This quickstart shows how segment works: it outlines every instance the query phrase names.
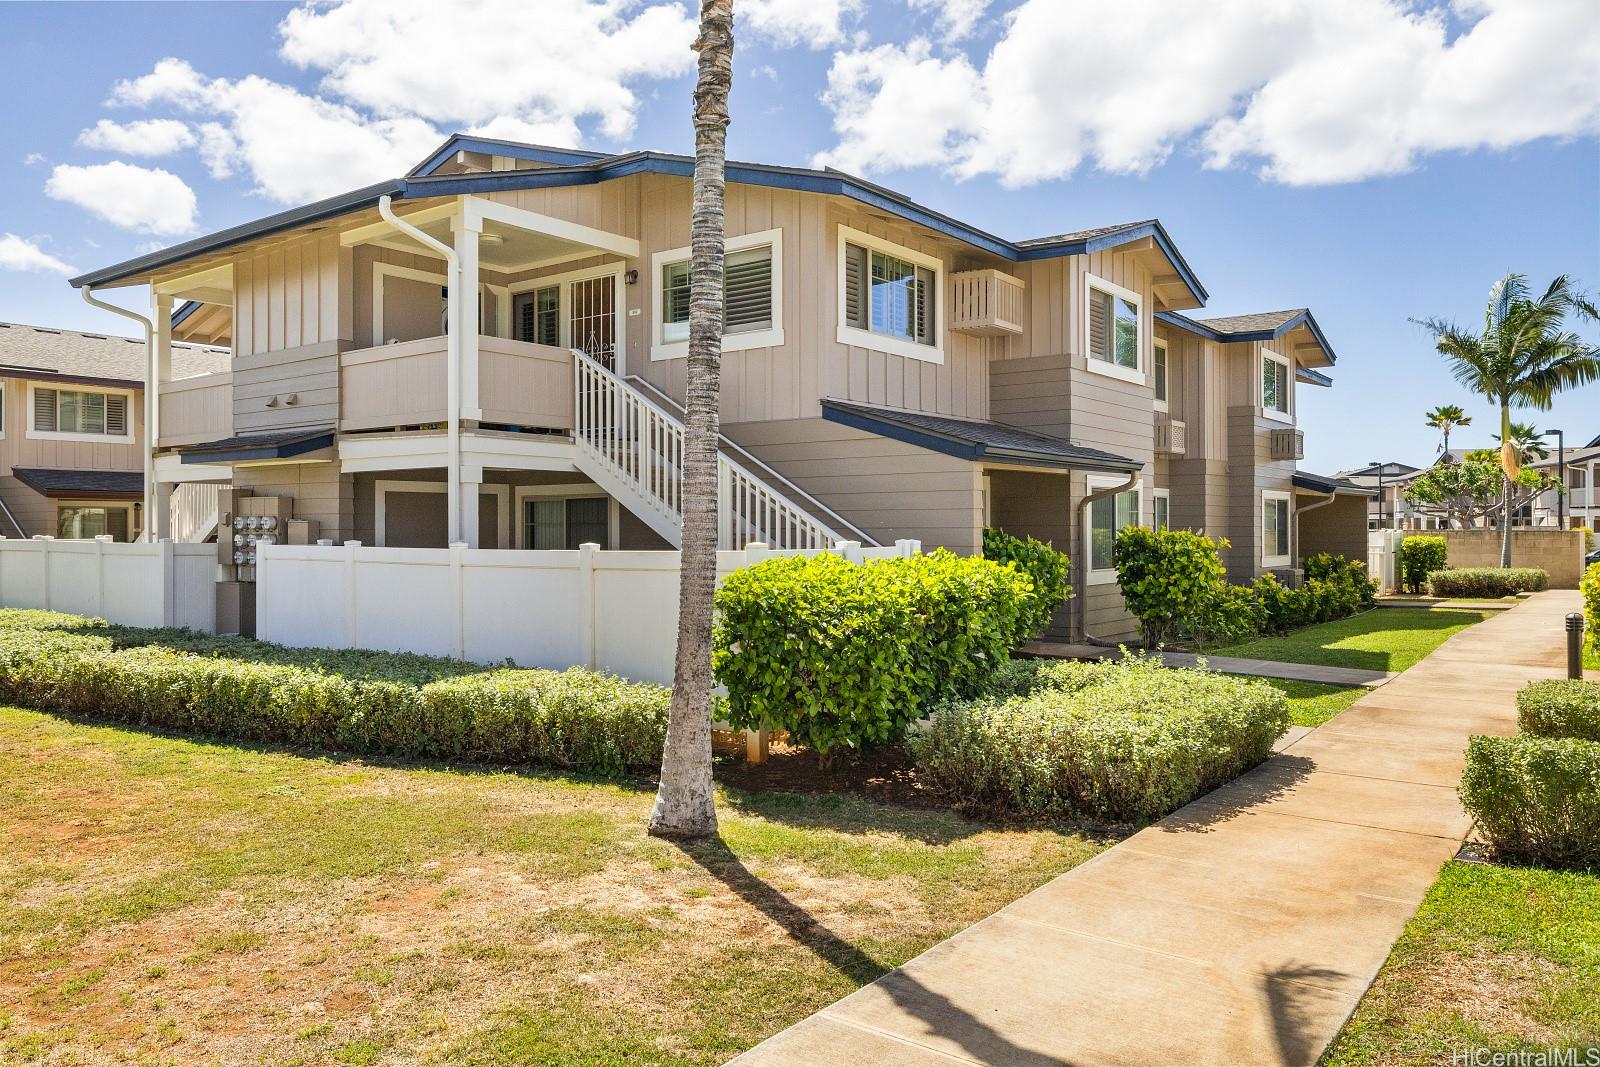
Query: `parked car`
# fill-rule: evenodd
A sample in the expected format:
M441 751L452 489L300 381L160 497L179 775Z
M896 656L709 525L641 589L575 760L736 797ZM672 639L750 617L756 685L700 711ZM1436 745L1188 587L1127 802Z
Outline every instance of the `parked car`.
M1585 556L1585 565L1591 565L1600 562L1600 547L1597 547Z

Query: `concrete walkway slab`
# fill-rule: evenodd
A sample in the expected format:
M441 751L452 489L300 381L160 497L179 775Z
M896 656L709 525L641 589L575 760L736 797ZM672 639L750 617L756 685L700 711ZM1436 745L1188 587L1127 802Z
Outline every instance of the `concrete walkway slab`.
M1206 669L1226 674L1254 676L1335 685L1376 687L1395 677L1397 672L1228 657L1164 650L1158 654L1164 666L1178 668L1193 668L1204 664ZM1121 649L1084 644L1044 641L1034 641L1023 646L1021 652L1041 657L1080 660L1119 659L1123 655Z
M1357 1003L1444 862L1456 852L1468 827L1454 788L1471 732L1513 733L1516 689L1559 663L1563 615L1578 604L1576 592L1545 593L1451 637L1440 650L1314 731L1287 740L1267 763L1122 842L740 1057L743 1066L876 1064L1314 1064Z

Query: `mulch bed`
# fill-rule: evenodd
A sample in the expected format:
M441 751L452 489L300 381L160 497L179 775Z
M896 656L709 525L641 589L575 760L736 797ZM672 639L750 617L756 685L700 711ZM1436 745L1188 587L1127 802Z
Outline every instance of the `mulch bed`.
M918 781L911 756L902 748L879 749L851 755L839 754L826 768L812 749L776 741L770 745L768 760L761 764L749 764L741 754L719 754L715 761L714 777L725 785L747 791L780 791L814 795L848 793L891 804L948 808L948 803L928 794Z

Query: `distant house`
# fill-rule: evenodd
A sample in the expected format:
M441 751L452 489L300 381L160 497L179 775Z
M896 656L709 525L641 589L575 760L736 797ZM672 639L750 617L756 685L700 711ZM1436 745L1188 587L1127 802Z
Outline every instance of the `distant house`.
M146 357L144 340L13 323L0 323L0 536L86 538L107 533L120 542L136 539L143 530L144 380ZM208 375L227 370L228 350L179 342L172 346L172 373L177 377Z
M1406 500L1405 492L1410 482L1426 470L1402 462L1387 461L1338 472L1334 477L1351 483L1371 493L1367 506L1367 528L1372 529L1433 529L1442 525L1442 520L1421 510ZM1453 461L1465 454L1465 449L1452 449L1436 458L1435 464L1445 461L1447 456Z

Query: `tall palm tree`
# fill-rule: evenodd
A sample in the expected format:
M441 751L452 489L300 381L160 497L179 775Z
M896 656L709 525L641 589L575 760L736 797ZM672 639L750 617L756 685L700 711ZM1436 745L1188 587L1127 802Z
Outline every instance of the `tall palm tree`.
M662 837L691 838L712 835L717 829L712 780L711 719L711 635L716 572L720 366L724 317L724 239L725 151L733 49L733 0L702 0L697 41L698 71L693 110L696 158L692 184L691 273L682 492L683 526L680 560L679 622L673 685L658 792L649 822L649 833Z
M1452 374L1462 386L1498 405L1501 413L1502 519L1502 567L1511 565L1511 479L1521 467L1510 420L1513 406L1549 410L1555 393L1600 379L1600 350L1565 328L1569 316L1592 320L1600 317L1595 305L1565 274L1556 278L1540 296L1534 298L1524 275L1511 273L1491 287L1483 331L1476 335L1442 319L1417 320L1433 335L1438 352L1449 361Z
M1449 453L1449 439L1452 429L1471 425L1472 421L1471 417L1465 414L1461 407L1454 405L1440 405L1425 414L1426 426L1442 431L1441 453Z

